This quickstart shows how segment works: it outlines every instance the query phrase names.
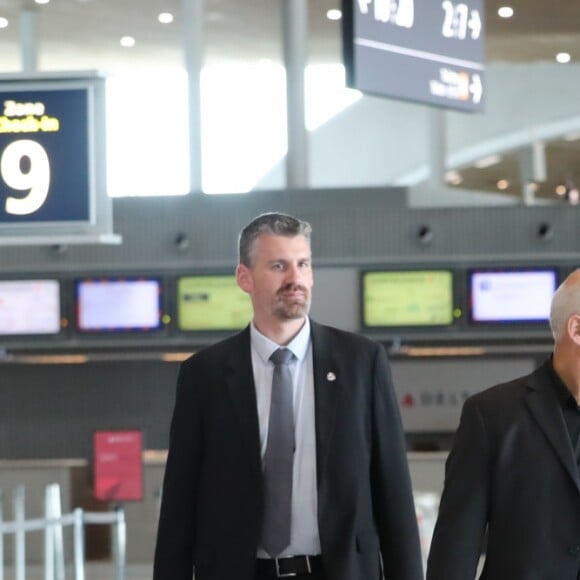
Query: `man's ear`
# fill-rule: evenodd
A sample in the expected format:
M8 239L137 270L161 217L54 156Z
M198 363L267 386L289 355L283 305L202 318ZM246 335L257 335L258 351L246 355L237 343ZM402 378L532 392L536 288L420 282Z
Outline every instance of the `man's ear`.
M252 281L249 268L243 264L239 264L236 269L236 280L239 287L246 293L250 293L252 286Z
M570 338L577 346L580 346L580 314L574 314L569 317L567 324L567 331Z

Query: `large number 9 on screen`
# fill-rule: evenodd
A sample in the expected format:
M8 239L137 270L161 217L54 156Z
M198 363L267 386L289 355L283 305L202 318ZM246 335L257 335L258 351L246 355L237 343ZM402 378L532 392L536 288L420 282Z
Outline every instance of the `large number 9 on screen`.
M6 213L13 215L29 215L35 212L43 205L47 198L50 185L50 162L45 149L36 141L24 139L12 142L4 150L0 158L0 177L10 189L30 192L23 198L7 197L5 207ZM28 171L23 171L22 162L26 157L29 162Z

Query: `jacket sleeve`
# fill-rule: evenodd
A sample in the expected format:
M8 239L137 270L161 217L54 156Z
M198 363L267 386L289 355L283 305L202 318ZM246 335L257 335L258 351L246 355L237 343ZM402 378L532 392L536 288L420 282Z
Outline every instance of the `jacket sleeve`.
M190 361L186 361L181 367L178 379L175 405L171 424L169 450L165 472L154 562L153 580L192 580L194 568L196 506L195 499L201 460L201 408L199 390L194 386Z
M407 460L404 434L397 399L392 382L388 361L383 348L378 345L374 363L373 384L371 482L373 498L373 509L380 541L385 580L423 580L422 561L417 521Z
M483 419L473 399L468 399L464 405L459 426L455 436L453 447L446 462L444 487L428 560L427 573L427 580L471 580L475 578L487 522L489 478L489 443Z

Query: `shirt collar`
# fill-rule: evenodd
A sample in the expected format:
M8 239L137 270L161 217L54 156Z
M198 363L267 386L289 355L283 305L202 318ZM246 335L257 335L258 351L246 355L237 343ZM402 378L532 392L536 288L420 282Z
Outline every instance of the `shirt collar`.
M259 331L252 322L250 326L250 337L252 346L264 363L268 362L273 352L277 350L280 346L268 338ZM310 322L308 317L305 317L305 321L302 327L295 337L285 347L291 351L300 362L305 358L310 342Z

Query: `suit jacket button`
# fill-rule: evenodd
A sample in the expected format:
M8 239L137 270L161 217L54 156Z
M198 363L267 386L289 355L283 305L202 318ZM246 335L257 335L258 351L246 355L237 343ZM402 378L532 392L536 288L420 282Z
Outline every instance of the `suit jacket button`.
M579 552L580 554L580 545L573 545L568 548L568 552L572 555L577 555Z

